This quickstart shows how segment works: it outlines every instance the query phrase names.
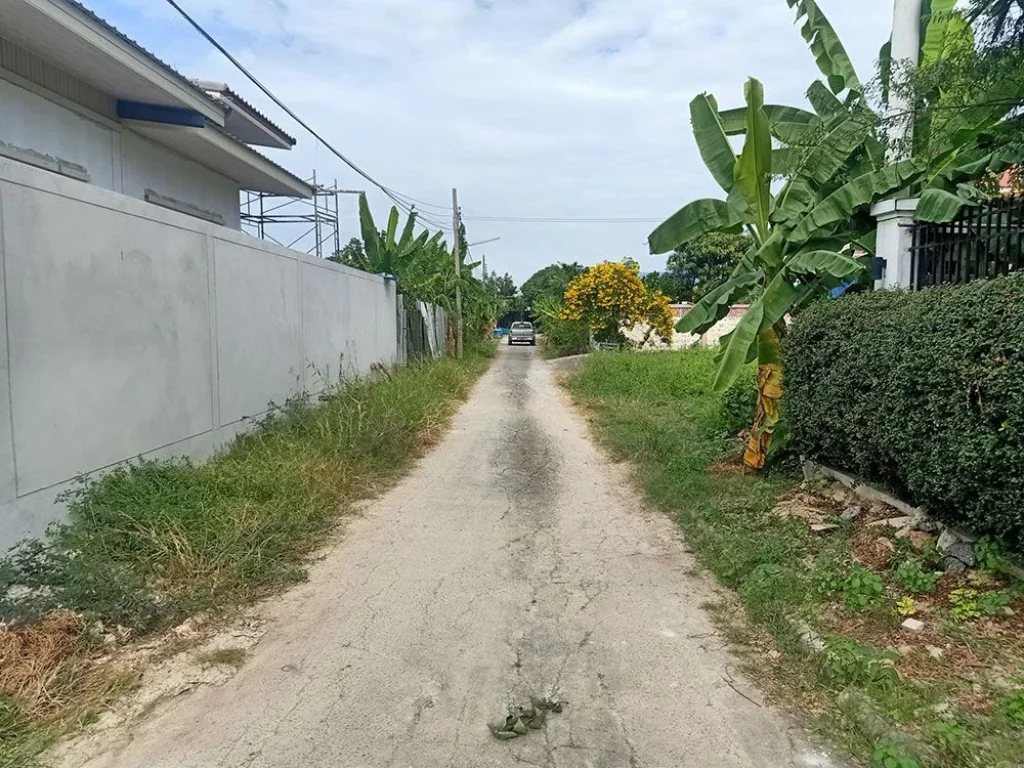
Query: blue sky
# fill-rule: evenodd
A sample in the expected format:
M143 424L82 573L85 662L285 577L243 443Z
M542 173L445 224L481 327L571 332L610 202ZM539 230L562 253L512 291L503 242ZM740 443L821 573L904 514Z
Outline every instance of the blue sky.
M500 241L475 250L475 259L486 253L489 267L522 279L558 259L588 263L634 256L646 270L664 267L664 258L646 256L646 237L654 224L542 224L475 221L472 216L663 218L696 197L715 195L716 187L700 161L689 127L688 102L703 90L715 94L723 108L740 105L744 80L753 74L764 82L769 101L798 104L817 71L783 0L296 0L178 0L262 80L340 150L388 186L415 198L444 207L457 185L471 242L500 237ZM367 185L268 101L161 0L85 0L87 6L188 76L225 81L299 139L292 152L266 152L298 175L338 180L342 187L363 188ZM879 48L890 32L892 0L818 0L843 39L863 79L872 78ZM357 235L354 197L343 212L344 239ZM370 195L379 219L387 215L383 195ZM450 220L450 212L424 207L424 211Z

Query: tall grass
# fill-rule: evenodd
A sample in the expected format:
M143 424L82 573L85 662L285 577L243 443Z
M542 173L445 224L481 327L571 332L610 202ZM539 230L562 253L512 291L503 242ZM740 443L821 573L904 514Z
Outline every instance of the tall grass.
M403 475L425 448L438 440L458 405L487 366L486 347L460 361L448 359L343 383L313 402L305 398L289 402L209 461L139 461L85 481L67 497L71 522L53 526L44 540L27 542L0 562L0 629L0 765L26 765L24 755L36 748L46 725L66 725L78 699L108 683L91 678L86 661L95 655L95 622L133 637L154 632L197 612L216 612L257 599L303 579L307 558L335 529L348 503L380 493Z
M805 524L770 513L781 493L795 489L798 479L783 473L751 474L740 468L736 423L748 398L742 391L726 397L712 393L715 353L696 349L683 352L593 354L569 383L573 396L593 413L597 438L616 456L631 461L647 495L678 521L696 558L737 595L750 621L739 628L732 620L722 624L726 632L754 642L752 673L809 715L843 746L858 755L875 756L871 766L892 764L907 768L967 768L971 766L1017 766L1024 741L1024 715L1010 716L1011 704L990 705L1024 690L1024 645L1010 617L996 643L983 626L977 635L967 624L945 620L939 607L929 619L927 641L900 630L894 602L903 594L890 571L880 571L887 593L872 610L853 611L844 605L844 593L857 585L849 576L869 573L853 559L853 545L861 535L874 542L884 531L832 517L837 529L827 536L812 536ZM895 536L891 568L904 560L927 562L928 553ZM809 627L827 641L825 652L813 653L806 638ZM773 638L775 662L757 652L767 633ZM941 645L950 661L934 662L924 643ZM891 665L891 643L916 645L895 655L899 676ZM997 585L993 574L983 572L966 578ZM886 763L877 756L904 755L905 762ZM956 665L954 658L969 659L974 666Z

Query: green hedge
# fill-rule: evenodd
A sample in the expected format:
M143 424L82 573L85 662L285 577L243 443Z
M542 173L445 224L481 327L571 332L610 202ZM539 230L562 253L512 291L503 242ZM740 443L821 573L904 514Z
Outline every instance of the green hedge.
M952 526L994 535L1016 551L1024 553L1024 274L1013 277L918 292L875 292L816 304L798 317L785 341L785 395L794 447L810 458L890 487L910 501L927 507L932 515Z

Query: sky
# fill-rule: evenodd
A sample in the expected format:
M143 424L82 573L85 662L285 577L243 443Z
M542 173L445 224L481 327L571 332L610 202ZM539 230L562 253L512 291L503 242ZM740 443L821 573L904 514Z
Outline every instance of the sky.
M743 82L752 75L763 81L768 102L804 105L804 91L819 73L784 0L229 0L177 0L195 18L289 106L339 150L383 184L423 203L421 211L451 226L451 188L457 187L470 242L501 238L473 249L474 260L486 255L488 270L511 273L520 283L537 270L556 261L596 262L634 257L645 270L664 269L665 257L648 256L647 235L660 221L691 200L715 195L718 189L700 160L690 129L688 103L699 92L714 93L722 109L742 105ZM84 0L87 6L187 76L226 82L299 140L293 151L261 150L299 176L338 182L341 188L367 189L377 220L385 220L390 203L282 112L162 0ZM891 29L892 0L818 0L845 44L863 81L873 78L879 49ZM624 223L529 223L480 220L480 216L650 220ZM359 235L355 197L342 197L342 242Z

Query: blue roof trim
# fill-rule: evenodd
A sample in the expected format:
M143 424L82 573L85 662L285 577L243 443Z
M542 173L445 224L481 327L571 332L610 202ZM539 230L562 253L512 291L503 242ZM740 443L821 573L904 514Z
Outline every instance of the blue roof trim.
M116 110L117 116L123 119L200 128L205 127L207 120L205 116L198 112L187 109L122 100L118 100Z

